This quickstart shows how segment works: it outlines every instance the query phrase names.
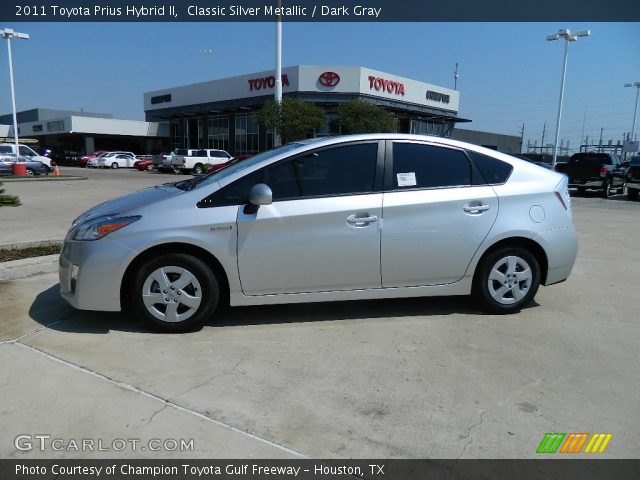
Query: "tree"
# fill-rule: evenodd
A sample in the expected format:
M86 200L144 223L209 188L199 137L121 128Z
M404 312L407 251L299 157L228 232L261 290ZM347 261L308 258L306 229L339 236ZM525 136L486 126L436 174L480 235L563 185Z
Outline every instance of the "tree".
M354 100L349 102L341 104L338 109L341 132L354 134L361 133L375 133L396 132L397 128L394 116L383 108L374 104L360 100Z
M4 190L5 189L1 188L2 183L0 181L0 206L17 206L21 205L21 201L20 200L17 196L9 195L4 194Z
M313 103L305 102L299 99L287 97L283 99L280 105L274 101L267 101L259 111L257 118L260 125L268 129L274 129L279 132L282 138L282 142L285 143L306 138L307 135L321 128L325 122L325 116L324 111Z

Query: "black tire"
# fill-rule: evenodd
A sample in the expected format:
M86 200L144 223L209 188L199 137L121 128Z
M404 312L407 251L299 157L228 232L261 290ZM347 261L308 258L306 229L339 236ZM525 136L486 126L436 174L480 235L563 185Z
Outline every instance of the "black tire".
M34 176L35 174L35 172L31 169L27 169L26 171L26 175L29 176Z
M634 201L638 199L639 194L639 190L637 189L631 189L627 188L627 196L628 200L630 200Z
M152 172L154 167L152 166L154 165L149 165L146 167L146 171L148 172Z
M172 172L175 174L180 174L182 170L183 169L181 169L177 167L172 167Z
M192 170L192 174L195 175L200 175L204 172L202 164L196 164Z
M583 195L585 194L586 190L586 188L584 187L577 187L577 190L578 194Z
M174 333L198 330L214 315L219 302L220 295L219 282L210 268L199 258L186 254L165 254L148 260L137 268L128 286L124 300L126 307L135 317L144 321L155 329L164 332ZM163 289L160 285L158 272L161 268L164 275L159 278L166 278L169 282ZM171 288L176 284L189 281L189 283L181 288ZM146 305L143 297L146 292L148 300ZM190 305L181 301L188 298ZM175 309L168 308L175 305ZM186 317L180 320L180 316Z
M119 167L119 166L117 162L113 162L111 165L111 169L118 169Z
M602 190L602 197L605 199L611 198L610 197L612 193L612 184L610 180L608 180L603 183Z
M507 314L516 312L529 303L536 295L540 282L540 266L535 256L525 249L520 247L505 247L486 254L481 260L476 270L472 293L483 309L490 313L501 314Z

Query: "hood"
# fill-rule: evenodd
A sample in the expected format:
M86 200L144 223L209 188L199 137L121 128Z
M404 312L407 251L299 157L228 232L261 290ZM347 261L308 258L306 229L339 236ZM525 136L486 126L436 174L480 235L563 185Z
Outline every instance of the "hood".
M172 184L163 184L134 192L105 202L93 207L82 214L74 220L73 225L101 216L110 215L122 215L145 206L185 193L185 191L177 188Z

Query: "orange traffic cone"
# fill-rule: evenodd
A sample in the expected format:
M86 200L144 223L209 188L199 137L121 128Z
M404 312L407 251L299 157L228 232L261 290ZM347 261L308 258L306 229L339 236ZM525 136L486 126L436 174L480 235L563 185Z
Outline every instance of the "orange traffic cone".
M59 167L56 165L55 164L54 176L60 176L60 174Z

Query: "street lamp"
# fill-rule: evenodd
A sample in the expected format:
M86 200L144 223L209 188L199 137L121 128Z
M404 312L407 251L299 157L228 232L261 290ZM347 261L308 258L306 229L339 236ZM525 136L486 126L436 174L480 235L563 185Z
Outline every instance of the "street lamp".
M14 134L15 146L16 162L20 162L18 138L17 117L16 109L15 92L13 71L11 41L12 38L28 40L30 38L29 34L16 32L12 29L6 28L4 30L0 30L2 37L7 40L10 78L11 92L12 97L13 119Z
M560 129L561 115L563 100L566 72L569 42L576 41L578 37L585 37L590 35L590 30L585 30L573 33L567 29L558 30L558 33L546 36L546 41L554 41L561 38L565 40L565 44L563 66L561 82L560 95L557 115L556 130L552 166L555 170L557 159L559 136Z
M277 104L279 113L281 113L282 97L282 83L281 79L282 75L282 68L281 64L282 60L282 25L281 4L281 0L277 0L277 10L278 12L276 22L276 48L275 71L275 92L274 99ZM274 136L274 147L280 146L281 142L281 136L278 125L276 125Z
M638 99L640 92L640 81L639 81L632 83L628 83L623 86L628 87L636 87L637 91L636 94L636 98L634 112L631 134L630 140L633 141L635 136L635 130L636 118L638 106Z

